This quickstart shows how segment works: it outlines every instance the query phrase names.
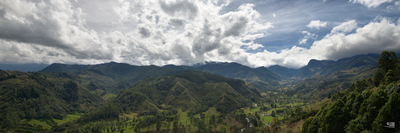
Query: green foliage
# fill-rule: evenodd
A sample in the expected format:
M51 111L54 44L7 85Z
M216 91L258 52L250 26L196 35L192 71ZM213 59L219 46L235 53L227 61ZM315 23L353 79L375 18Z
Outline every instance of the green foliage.
M274 117L275 117L276 114L275 111L272 111L271 116Z
M398 61L396 55L391 52L384 51L378 65L380 69L375 74L373 80L370 79L357 81L349 87L347 91L338 93L331 97L336 101L334 103L327 106L319 111L313 118L307 119L303 126L302 133L331 132L343 132L345 131L350 133L367 132L376 132L378 133L399 131L399 128L392 129L392 128L385 128L386 122L392 122L399 123L400 117L399 113L400 107L397 105L400 101L400 96L399 94L400 88L397 80L395 72L400 68L392 67L397 65ZM375 91L374 86L379 86Z
M92 111L87 114L86 114L79 119L79 122L85 123L86 122L94 121L99 120L118 119L119 117L120 111L118 107L114 104L108 103L93 111Z
M385 71L386 72L390 70L394 70L396 67L399 61L395 53L396 52L390 51L391 52L387 51L383 51L381 54L381 56L378 63L378 67Z
M34 129L37 127L21 120L31 121L35 119L44 121L51 126L57 126L57 123L53 121L53 118L58 119L63 119L68 114L72 114L76 112L83 112L88 111L92 108L99 105L104 101L98 96L91 93L79 83L70 79L70 78L63 76L55 76L51 74L15 72L9 71L13 78L1 81L0 82L0 129L21 130L26 128L38 131L42 131L42 128Z
M392 122L399 123L400 117L400 113L399 115L400 106L397 104L400 103L400 94L396 92L395 92L391 94L388 101L379 111L379 113L375 120L373 122L372 127L372 131L378 133L385 133L389 132L400 131L399 128L394 128L396 129L384 127L383 125L387 125L387 122Z

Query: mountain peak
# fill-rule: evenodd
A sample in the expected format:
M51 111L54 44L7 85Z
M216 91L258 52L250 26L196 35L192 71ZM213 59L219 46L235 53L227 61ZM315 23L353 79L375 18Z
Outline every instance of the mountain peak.
M318 67L322 67L322 66L330 64L336 62L332 60L320 60L312 59L308 62L307 66Z

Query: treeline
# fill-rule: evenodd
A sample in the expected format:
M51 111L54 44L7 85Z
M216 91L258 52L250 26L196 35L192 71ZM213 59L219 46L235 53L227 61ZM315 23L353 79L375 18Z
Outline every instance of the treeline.
M400 127L384 127L389 123L399 124L400 120L400 106L397 105L400 103L400 67L398 58L394 52L383 51L379 60L378 66L379 70L374 74L373 78L368 79L355 82L344 92L340 92L332 96L334 102L320 109L316 115L306 120L303 126L302 133L313 133L322 132L327 133L348 132L350 133L367 132L381 133L396 132L400 131Z
M1 77L0 80L1 81L14 78L18 78L17 77L16 75L9 75L5 77Z
M110 103L107 104L102 106L93 111L89 112L89 113L82 116L82 118L80 118L78 122L82 123L86 123L92 121L101 120L118 119L119 117L120 112L119 108L115 105Z

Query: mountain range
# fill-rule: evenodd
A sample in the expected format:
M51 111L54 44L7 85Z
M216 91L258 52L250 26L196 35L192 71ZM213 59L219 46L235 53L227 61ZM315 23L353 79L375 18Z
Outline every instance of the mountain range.
M189 69L217 74L229 78L241 79L252 84L261 90L275 91L280 88L289 84L295 84L300 82L297 87L301 86L301 82L307 82L303 80L317 76L326 75L324 79L331 80L336 76L331 76L332 78L328 76L338 72L342 75L347 75L347 78L354 76L353 71L360 71L359 74L370 70L370 68L376 68L377 63L380 56L379 54L368 54L364 55L359 55L334 61L330 60L310 60L306 66L298 69L293 69L275 65L276 66L252 68L237 63L217 62L208 62L204 64L198 64L194 66L186 66L166 65L161 67L155 66L135 66L127 64L113 62L95 65L71 65L54 63L38 72L69 72L78 74L84 79L90 77L90 80L94 80L101 81L99 85L95 86L102 88L108 88L115 93L124 88L132 88L137 82L142 80L147 77L151 77L164 76L179 71ZM339 79L344 79L344 76L335 77ZM111 83L107 85L101 83Z
M156 115L157 121L177 119L177 110L184 112L189 116L198 115L213 108L219 113L228 113L237 109L251 106L262 99L261 93L270 92L277 94L284 92L288 95L302 95L310 99L322 99L330 95L341 91L349 87L354 81L371 77L377 70L377 63L380 56L376 54L360 55L335 61L327 60L310 60L307 66L298 69L294 69L276 66L252 68L236 63L211 62L204 64L198 64L194 66L178 66L174 65L158 66L135 66L123 63L112 62L94 65L74 65L54 63L37 72L25 72L0 70L0 110L2 110L0 114L2 128L12 129L17 132L35 131L49 131L43 127L25 127L34 120L42 119L46 121L47 128L53 127L52 131L62 131L77 128L84 128L78 125L106 119L118 119L121 115L134 113L140 116ZM59 128L60 120L67 118L66 114L84 113L78 121L79 124L68 127ZM157 123L148 122L144 124L138 121L139 129ZM165 116L160 116L155 114L170 114ZM199 127L200 131L208 131ZM155 121L146 118L145 121Z

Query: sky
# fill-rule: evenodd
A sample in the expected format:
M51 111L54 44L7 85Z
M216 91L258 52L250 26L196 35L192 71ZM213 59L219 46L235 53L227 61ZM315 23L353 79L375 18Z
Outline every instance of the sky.
M93 64L106 63L111 61L136 65L155 65L160 66L169 64L182 65L191 65L208 61L229 62L236 62L252 67L279 65L291 68L299 68L306 65L310 59L325 60L335 60L360 54L375 53L380 53L384 50L400 52L400 0L68 0L0 0L0 64L25 64L29 63L44 64L58 63L75 64Z

